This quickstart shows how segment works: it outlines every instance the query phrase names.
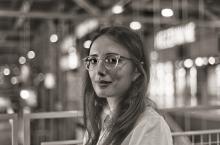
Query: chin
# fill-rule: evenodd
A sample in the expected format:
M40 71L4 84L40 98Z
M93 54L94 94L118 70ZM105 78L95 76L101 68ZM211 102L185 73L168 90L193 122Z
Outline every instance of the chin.
M94 90L97 96L101 98L106 98L108 95L107 90L98 88L95 88Z
M96 94L97 96L101 98L105 98L110 97L108 96L110 95L106 94L106 90L105 92L101 91L97 91Z
M101 93L97 93L97 96L101 98L107 98L109 96L107 94Z

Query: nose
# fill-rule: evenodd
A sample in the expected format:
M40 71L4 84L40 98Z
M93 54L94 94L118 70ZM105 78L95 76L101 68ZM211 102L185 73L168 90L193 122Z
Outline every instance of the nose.
M99 62L96 69L97 69L97 71L98 75L102 76L106 75L106 71L107 71L105 67L103 62L101 61L103 60L99 60Z

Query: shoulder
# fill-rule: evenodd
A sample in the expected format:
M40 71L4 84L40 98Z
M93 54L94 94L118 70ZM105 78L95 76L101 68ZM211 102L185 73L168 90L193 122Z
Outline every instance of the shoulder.
M170 129L163 117L159 114L152 108L150 108L148 107L141 115L132 131L125 140L126 143L130 145L134 144L137 145L149 145L153 144L162 145L172 145L172 138Z
M167 124L163 117L151 107L147 107L145 111L141 114L136 124L135 128L139 126L144 126L142 125L149 127L151 127L161 125L167 125Z
M161 128L161 131L170 131L169 127L163 117L152 108L150 107L148 107L141 115L138 120L134 128L134 130L141 128L141 129L146 131L157 130L159 131Z

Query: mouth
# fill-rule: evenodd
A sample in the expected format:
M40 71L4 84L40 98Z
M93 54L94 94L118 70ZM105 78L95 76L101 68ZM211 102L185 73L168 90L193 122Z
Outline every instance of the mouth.
M108 81L101 80L96 82L100 88L105 88L109 86L112 82Z

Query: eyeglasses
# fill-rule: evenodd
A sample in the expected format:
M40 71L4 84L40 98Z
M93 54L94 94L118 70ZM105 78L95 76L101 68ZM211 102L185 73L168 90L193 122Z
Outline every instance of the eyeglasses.
M133 59L121 56L122 55L114 54L109 54L107 55L106 55L102 58L100 58L96 56L88 56L83 59L85 67L87 70L91 71L95 70L98 65L99 61L102 60L105 67L105 68L109 70L116 69L118 65L122 62L123 59L129 60L133 60Z

